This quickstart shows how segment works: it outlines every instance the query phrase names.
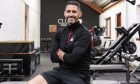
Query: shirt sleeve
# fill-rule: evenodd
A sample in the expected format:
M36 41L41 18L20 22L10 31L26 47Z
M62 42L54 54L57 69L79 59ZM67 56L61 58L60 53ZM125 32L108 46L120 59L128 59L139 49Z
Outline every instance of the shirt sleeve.
M56 52L59 48L59 35L60 37L59 32L57 32L55 36L53 48L52 46L50 53L50 58L53 63L57 63L62 62L58 56L57 56Z
M78 37L78 40L74 43L74 47L72 51L72 53L66 53L63 58L65 64L66 63L72 65L73 65L79 62L82 56L86 56L85 55L90 45L91 40L91 36L89 32L87 31L88 32L84 31L80 33Z

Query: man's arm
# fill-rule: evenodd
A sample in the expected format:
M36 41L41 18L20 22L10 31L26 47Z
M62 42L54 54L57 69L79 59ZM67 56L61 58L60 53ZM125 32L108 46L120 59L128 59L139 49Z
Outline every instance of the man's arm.
M57 51L59 48L59 33L60 32L56 33L55 38L54 45L50 52L51 57L50 57L52 62L54 63L58 63L63 61L57 56Z
M64 61L63 58L63 57L65 53L65 52L60 49L58 49L57 54L58 57L63 61Z

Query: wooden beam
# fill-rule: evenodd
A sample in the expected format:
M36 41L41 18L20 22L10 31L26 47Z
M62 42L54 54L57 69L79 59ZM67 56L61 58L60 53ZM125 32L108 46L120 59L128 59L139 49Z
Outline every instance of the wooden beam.
M113 2L112 2L107 5L104 7L102 9L103 12L110 8L114 6L124 0L118 0Z
M90 7L94 10L99 13L102 13L102 8L98 6L92 2L88 0L78 0L81 2Z

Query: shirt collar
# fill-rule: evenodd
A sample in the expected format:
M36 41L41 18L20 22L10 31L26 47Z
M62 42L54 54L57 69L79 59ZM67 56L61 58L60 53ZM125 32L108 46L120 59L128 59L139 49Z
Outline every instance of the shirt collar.
M69 26L68 27L69 30L73 30L80 26L80 22L78 22L80 21L76 22L73 24Z

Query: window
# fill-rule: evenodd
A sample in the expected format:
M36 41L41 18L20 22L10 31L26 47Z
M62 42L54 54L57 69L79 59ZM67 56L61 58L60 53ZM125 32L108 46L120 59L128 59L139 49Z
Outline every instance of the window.
M106 35L107 37L111 37L111 18L109 17L110 18L106 18Z
M121 13L118 13L117 16L117 27L121 27ZM119 34L117 31L117 38Z

